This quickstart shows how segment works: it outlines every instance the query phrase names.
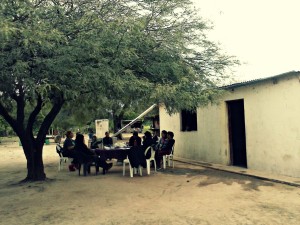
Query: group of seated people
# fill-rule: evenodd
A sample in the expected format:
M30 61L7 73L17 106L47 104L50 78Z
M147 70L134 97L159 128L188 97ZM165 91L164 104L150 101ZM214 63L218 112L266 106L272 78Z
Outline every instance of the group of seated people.
M105 137L100 140L97 139L96 135L93 135L91 139L91 149L97 149L99 146L99 144L103 144L103 146L110 147L113 145L113 141L111 137L109 136L109 132L105 132Z
M163 130L161 133L161 137L159 139L157 135L152 136L152 134L148 131L147 130L144 134L143 140L138 136L138 132L134 131L132 136L130 137L129 142L129 146L139 147L141 148L143 152L150 146L155 150L155 158L156 162L157 170L161 170L161 161L163 157L163 155L169 155L172 151L172 149L175 143L174 136L174 132L170 131ZM149 159L151 156L151 151L148 151L146 155L146 159Z
M174 132L164 130L160 132L162 133L160 139L157 134L152 135L148 130L144 134L143 139L138 136L138 132L134 131L132 136L130 137L128 145L129 145L130 149L128 156L130 160L137 162L138 163L130 162L134 165L137 164L137 166L140 164L145 167L145 160L151 158L151 151L149 151L144 155L145 150L150 146L155 150L155 157L157 170L161 170L161 161L164 155L170 154L175 143L174 136ZM109 136L109 132L105 132L105 137L98 141L94 134L91 141L91 148L88 148L84 141L84 136L78 132L76 135L75 142L73 139L74 135L71 131L67 131L66 136L63 147L63 156L74 159L69 167L70 171L74 171L80 159L89 160L96 163L100 167L106 170L108 170L112 167L112 163L108 163L97 156L94 150L98 148L99 144L110 147L113 145L113 139Z
M92 162L96 163L98 167L102 167L102 168L107 171L111 168L113 164L112 163L108 163L97 156L93 150L87 147L84 140L84 135L77 133L76 135L75 142L73 139L74 135L72 131L67 131L66 134L66 138L64 142L62 155L65 157L73 158L73 160L69 168L70 171L75 171L75 169L80 161L91 162Z

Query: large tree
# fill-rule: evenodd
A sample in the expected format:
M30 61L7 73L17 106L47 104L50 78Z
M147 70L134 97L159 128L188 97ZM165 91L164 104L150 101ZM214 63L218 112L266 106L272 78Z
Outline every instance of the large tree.
M0 7L0 114L8 123L20 138L27 161L27 176L25 180L42 180L46 178L42 157L44 141L48 130L65 103L73 105L73 109L79 114L92 105L120 117L124 108L135 106L142 107L163 101L170 112L184 108L191 109L211 100L214 92L215 81L223 77L222 72L229 66L235 63L230 57L221 54L217 46L206 38L205 33L209 28L205 22L196 16L196 12L192 9L190 0L167 0L163 1L151 0L2 0ZM34 132L34 127L38 127L38 132Z
M132 6L126 11L127 15L118 19L114 25L114 29L106 30L106 34L115 39L108 39L109 53L109 64L115 74L114 80L107 80L112 88L108 88L102 98L94 99L93 104L100 100L99 106L104 110L111 111L114 118L115 128L128 110L146 109L155 102L165 102L169 112L175 112L182 108L193 109L212 100L216 93L215 86L226 78L225 71L228 66L238 63L231 57L221 54L218 45L206 39L206 31L210 29L207 23L199 18L190 1L186 0L158 1L137 1L123 1L123 3L130 2ZM99 96L92 96L90 98L96 98Z

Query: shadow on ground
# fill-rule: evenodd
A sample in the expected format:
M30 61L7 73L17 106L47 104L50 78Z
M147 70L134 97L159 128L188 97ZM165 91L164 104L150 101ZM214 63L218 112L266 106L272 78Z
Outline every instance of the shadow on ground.
M182 165L180 168L172 169L167 169L161 172L163 173L175 175L186 175L187 179L187 182L191 182L192 180L201 178L198 187L203 187L220 183L228 185L232 185L233 183L237 183L241 185L245 191L249 191L254 190L259 192L259 187L264 186L274 186L273 182L266 181L259 179L251 177L228 172L224 171L215 170L207 168L182 168Z
M165 170L161 170L160 173L166 174L177 176L186 176L186 182L191 182L199 179L198 187L203 187L211 185L220 184L232 185L235 183L239 184L244 190L249 191L256 190L254 191L259 191L259 187L264 186L274 186L274 183L256 178L238 174L206 168L200 166L196 166L185 164L177 164L176 169L168 168ZM4 172L7 172L7 175L15 178L1 185L20 185L19 181L25 177L15 175L20 174L25 175L25 171L21 171L18 167L22 165L8 165ZM115 174L120 174L120 170L122 170L122 166L114 166L120 169L114 169L108 172L107 176ZM54 163L45 164L45 169L57 168L57 164L53 162ZM90 175L95 176L95 172L96 171L92 170ZM54 179L48 179L53 181L57 180L57 176L53 176ZM98 175L103 176L101 171ZM76 175L79 173L75 170ZM129 173L126 171L126 175ZM18 181L18 177L21 179Z

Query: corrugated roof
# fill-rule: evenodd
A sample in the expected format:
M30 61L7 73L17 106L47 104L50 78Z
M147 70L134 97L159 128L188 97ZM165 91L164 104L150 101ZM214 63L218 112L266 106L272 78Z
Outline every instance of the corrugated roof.
M262 82L274 79L276 79L289 76L295 76L300 75L300 71L289 71L291 72L284 73L269 77L262 78L246 81L241 82L228 85L226 85L220 88L222 88L227 89L239 87L246 86Z

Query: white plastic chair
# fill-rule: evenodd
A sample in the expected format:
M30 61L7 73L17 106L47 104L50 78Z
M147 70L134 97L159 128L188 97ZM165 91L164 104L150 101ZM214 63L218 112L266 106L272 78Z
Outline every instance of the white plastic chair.
M58 143L56 146L56 151L58 154L60 158L59 161L58 170L59 172L62 168L63 170L63 164L68 162L69 158L68 157L64 157L62 153L62 149L63 149Z
M88 148L92 148L91 147L92 140L88 140L88 146L87 144Z
M174 168L174 162L173 155L174 151L174 147L173 145L171 153L168 155L164 155L163 158L163 168L166 169L166 165L169 165L167 166L171 167L171 162L172 164L172 168Z
M146 159L147 167L147 174L150 175L150 169L151 161L155 162L154 163L155 173L156 171L156 166L155 153L154 149L150 146L145 150L145 156L146 156L148 151L151 151L151 157L148 159Z
M128 155L127 158L123 160L123 176L125 176L125 168L127 163L129 165L130 177L133 177L133 174L137 174L137 170L136 168L132 168L130 162L128 158ZM138 171L139 169L139 175L142 176L142 166L139 166Z

